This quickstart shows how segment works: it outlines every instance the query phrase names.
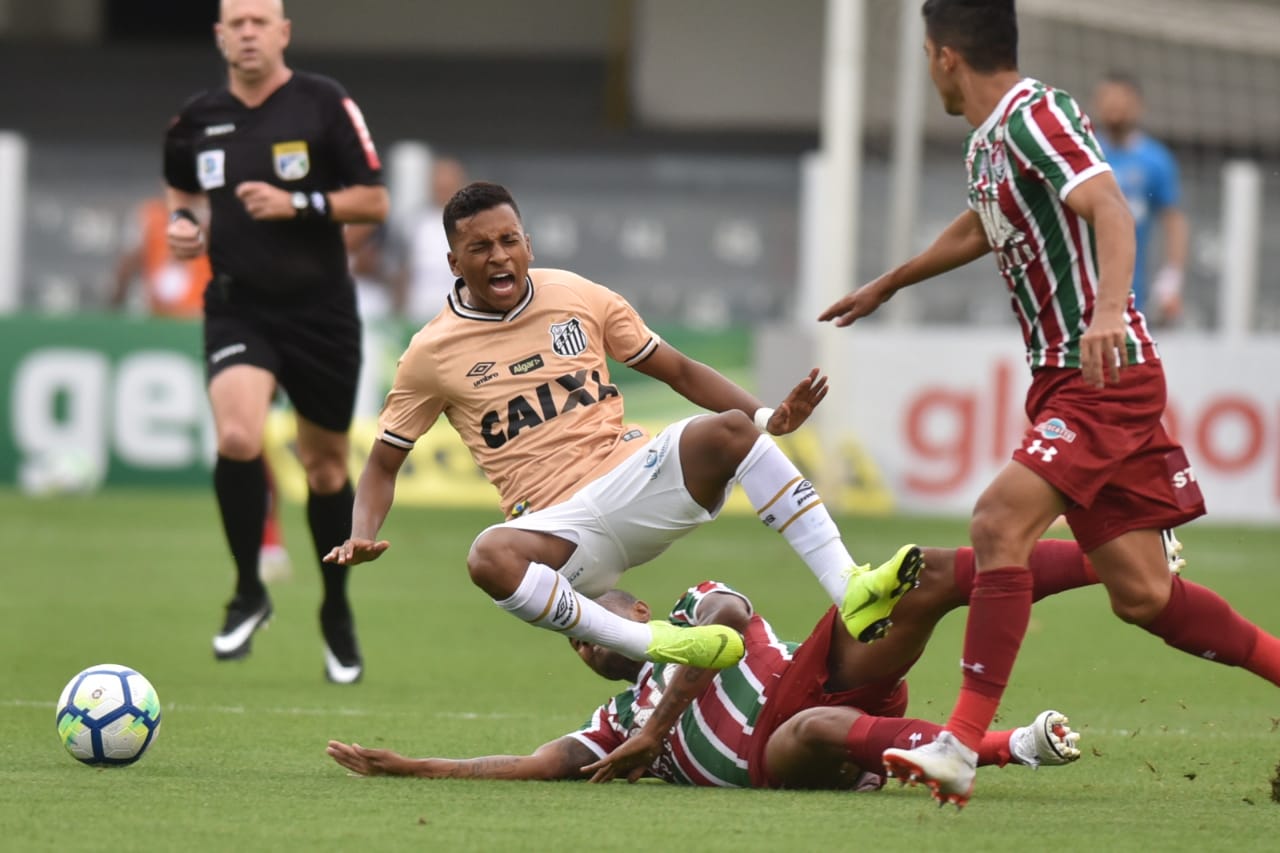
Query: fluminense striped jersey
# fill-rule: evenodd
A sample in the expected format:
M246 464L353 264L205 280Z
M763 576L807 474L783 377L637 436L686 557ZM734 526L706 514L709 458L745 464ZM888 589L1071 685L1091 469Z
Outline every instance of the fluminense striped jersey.
M1086 116L1069 94L1027 77L1007 92L990 116L967 137L966 148L969 206L978 214L1011 297L1012 308L1021 326L1030 367L1079 367L1079 341L1091 322L1098 289L1098 275L1093 228L1064 203L1071 191L1088 179L1109 169ZM1138 363L1158 358L1155 345L1130 291L1126 312L1129 362Z
M788 664L798 644L779 641L766 621L753 611L744 639L747 652L737 666L720 671L705 691L694 700L665 739L662 752L651 767L649 773L670 783L701 786L750 787L747 759L755 722L764 704L764 689ZM570 734L602 758L645 726L677 666L646 663L633 685L596 710L580 731ZM734 594L750 604L746 597L720 583L708 581L688 590L674 607L669 620L676 625L697 625L697 608L707 596L716 593Z

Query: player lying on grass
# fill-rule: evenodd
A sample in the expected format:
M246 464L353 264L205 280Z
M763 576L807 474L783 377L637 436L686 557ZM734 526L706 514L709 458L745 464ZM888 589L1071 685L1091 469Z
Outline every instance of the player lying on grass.
M344 567L378 558L390 545L376 537L393 503L396 477L416 441L444 414L496 489L508 519L479 533L466 560L471 578L497 605L526 623L642 659L720 668L736 663L743 651L739 635L715 624L679 631L664 622L644 624L618 616L592 600L616 585L623 572L659 556L672 542L717 516L731 488L738 483L764 523L784 537L844 614L846 630L867 642L880 636L896 601L910 588L919 569L919 551L908 545L877 569L856 565L815 488L771 439L799 428L827 393L826 379L813 369L774 410L709 366L689 358L649 329L637 312L617 293L568 271L531 268L533 253L515 201L501 185L477 181L456 192L442 213L450 267L459 278L441 313L416 334L401 359L379 419L378 432L357 488L351 537L325 558ZM625 421L622 392L611 381L607 356L663 383L705 412L670 425L652 437Z
M633 661L605 648L574 639L570 642L588 667L607 679L631 681L633 685L596 710L585 728L551 741L527 756L489 756L469 759L411 758L389 751L330 741L326 752L338 763L356 774L524 780L639 778L648 774L673 783L705 786L870 789L881 786L881 755L886 748L930 742L943 727L926 721L903 718L907 703L906 672L919 656L940 616L967 603L975 575L971 548L953 550L927 549L919 587L896 607L892 632L872 646L856 642L841 625L838 608L832 606L802 645L782 642L744 596L718 583L706 582L688 591L674 607L669 621L677 625L723 623L744 634L746 654L737 666L717 672ZM1047 709L1025 727L987 734L979 754L982 764L1061 765L1078 759L1077 737L1062 714ZM1047 540L1038 544L1031 559L1036 599L1097 581L1074 542ZM624 618L647 623L651 612L644 602L616 589L597 600Z

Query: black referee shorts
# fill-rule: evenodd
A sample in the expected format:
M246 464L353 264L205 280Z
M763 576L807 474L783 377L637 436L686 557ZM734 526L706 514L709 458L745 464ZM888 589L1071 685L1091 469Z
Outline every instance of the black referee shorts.
M311 297L292 305L220 298L212 285L206 293L204 331L206 382L228 367L245 364L271 371L298 414L325 429L346 433L352 420L361 360L361 330L353 288L348 287L317 300Z

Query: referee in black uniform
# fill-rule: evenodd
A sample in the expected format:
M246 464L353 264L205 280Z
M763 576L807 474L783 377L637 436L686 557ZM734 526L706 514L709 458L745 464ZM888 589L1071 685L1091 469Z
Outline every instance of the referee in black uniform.
M343 223L383 221L389 208L378 156L360 111L336 81L289 69L283 60L291 28L280 0L222 0L214 37L228 67L228 86L196 95L167 130L163 165L171 216L167 239L175 255L184 259L208 250L214 276L206 290L204 332L207 384L218 438L214 485L228 543L237 568L236 588L212 647L220 661L248 655L253 634L271 617L272 605L257 570L267 491L262 454L266 419L277 384L286 391L297 414L297 446L309 487L307 514L317 555L323 555L350 536L353 494L348 475L348 436L361 358L359 320L342 238ZM325 596L320 611L328 680L353 684L364 671L346 591L348 567L320 563Z

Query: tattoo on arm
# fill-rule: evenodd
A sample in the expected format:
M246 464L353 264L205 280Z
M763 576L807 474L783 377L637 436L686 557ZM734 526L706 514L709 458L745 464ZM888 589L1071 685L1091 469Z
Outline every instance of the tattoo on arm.
M595 761L597 755L576 739L565 736L542 746L532 754L523 756L505 755L483 756L469 759L443 760L438 772L433 775L437 778L496 779L509 780L553 780L582 778L580 768Z
M508 778L505 772L523 760L527 760L526 756L489 756L455 761L443 774L443 778L480 778L484 779L503 778Z

